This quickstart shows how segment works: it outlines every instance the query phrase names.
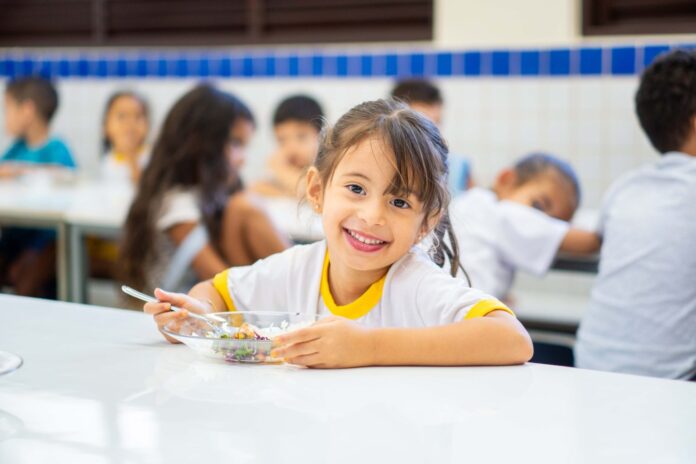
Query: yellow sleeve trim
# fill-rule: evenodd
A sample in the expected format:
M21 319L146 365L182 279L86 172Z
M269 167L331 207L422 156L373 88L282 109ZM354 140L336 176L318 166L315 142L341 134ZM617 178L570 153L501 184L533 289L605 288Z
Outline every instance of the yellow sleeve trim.
M217 274L213 279L213 285L223 299L226 305L227 311L236 311L236 309L229 290L227 282L229 270L226 270L222 272Z
M471 319L485 316L489 313L496 310L502 310L516 317L513 311L508 308L505 304L496 299L488 299L486 300L482 300L477 303L469 310L464 319Z

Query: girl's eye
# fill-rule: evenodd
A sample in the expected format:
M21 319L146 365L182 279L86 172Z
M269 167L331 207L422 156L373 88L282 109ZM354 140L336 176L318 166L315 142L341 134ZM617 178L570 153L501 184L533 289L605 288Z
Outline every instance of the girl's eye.
M541 201L537 200L533 200L532 203L532 208L536 209L543 212L544 210L545 212L543 205Z
M405 209L410 207L410 205L406 201L402 199L396 198L391 201L392 204L396 207L401 209Z
M351 191L353 193L360 195L364 195L364 189L360 186L356 184L349 184L348 186L347 184L347 189Z

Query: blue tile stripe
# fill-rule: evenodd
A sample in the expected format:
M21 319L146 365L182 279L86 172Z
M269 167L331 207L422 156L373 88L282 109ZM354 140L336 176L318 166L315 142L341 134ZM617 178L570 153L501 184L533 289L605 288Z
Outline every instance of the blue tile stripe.
M150 52L130 53L83 52L69 55L52 53L0 51L0 77L13 78L27 75L40 74L47 77L72 78L270 78L278 77L305 78L337 77L341 78L406 77L516 77L625 76L638 74L660 54L672 48L695 48L696 44L653 44L641 46L617 46L513 50L424 51L402 52L350 53L343 54L334 52L292 53L252 52L235 53L188 51L179 53Z

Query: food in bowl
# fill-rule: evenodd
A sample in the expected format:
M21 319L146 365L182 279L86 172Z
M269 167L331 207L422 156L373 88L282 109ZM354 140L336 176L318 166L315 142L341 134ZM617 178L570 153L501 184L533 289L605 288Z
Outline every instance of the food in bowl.
M188 346L197 352L206 356L224 360L231 363L281 363L282 359L272 358L271 353L273 346L273 340L276 336L309 326L317 320L317 316L300 313L274 312L267 311L248 312L237 311L224 313L216 313L210 316L213 320L218 322L223 330L221 334L217 333L203 322L190 318L183 321L174 321L164 326L163 332Z

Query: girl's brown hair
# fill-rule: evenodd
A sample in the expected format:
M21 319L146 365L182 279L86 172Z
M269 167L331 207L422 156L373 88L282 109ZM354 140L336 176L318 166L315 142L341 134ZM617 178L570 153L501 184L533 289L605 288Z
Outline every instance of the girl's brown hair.
M458 246L447 211L450 199L448 188L448 147L436 126L426 118L396 100L384 100L380 99L359 104L344 114L332 128L325 129L319 151L314 163L323 185L328 184L338 164L349 149L369 137L379 137L395 158L396 174L392 180L388 193L401 196L413 194L421 201L426 212L426 220L440 215L440 219L435 229L435 241L432 252L434 261L440 266L444 266L446 255L449 259L451 276L455 276L459 268L467 275L460 263ZM449 237L450 248L443 239L446 232Z
M210 238L211 245L219 252L222 217L228 197L243 187L239 174L231 167L226 157L225 148L230 141L230 130L239 121L254 122L252 114L246 105L234 96L207 85L199 85L179 99L168 113L154 146L151 158L141 177L137 193L126 219L124 237L120 253L119 277L124 283L142 288L149 284L146 270L150 270L158 258L155 243L156 230L155 225L165 194L174 189L194 189L199 193L201 217Z

